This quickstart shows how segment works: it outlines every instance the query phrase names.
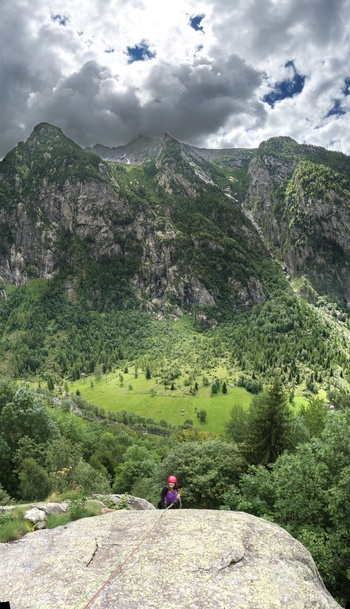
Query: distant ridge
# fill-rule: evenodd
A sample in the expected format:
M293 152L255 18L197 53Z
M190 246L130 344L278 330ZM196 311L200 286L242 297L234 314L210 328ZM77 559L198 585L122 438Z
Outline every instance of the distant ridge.
M140 164L148 160L151 160L157 157L162 147L162 140L146 136L140 135L139 137L128 144L110 148L101 144L97 144L90 148L85 149L98 154L104 161L111 161L134 165Z

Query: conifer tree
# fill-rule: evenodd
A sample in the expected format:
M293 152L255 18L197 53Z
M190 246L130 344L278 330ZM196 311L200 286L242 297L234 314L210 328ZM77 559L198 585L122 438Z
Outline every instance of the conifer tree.
M277 458L286 449L290 447L291 441L292 416L288 406L288 400L280 379L276 378L271 386L263 393L253 397L250 407L246 451L246 455L249 462L253 464L259 464L266 465L274 462Z

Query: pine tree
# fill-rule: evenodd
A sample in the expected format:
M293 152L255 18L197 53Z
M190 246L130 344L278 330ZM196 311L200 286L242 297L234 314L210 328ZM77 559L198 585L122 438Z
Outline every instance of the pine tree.
M266 465L274 462L281 453L291 445L291 436L292 416L288 406L288 399L281 382L278 377L267 390L267 391L254 397L251 403L250 407L248 427L248 436L246 448L246 456L250 463Z

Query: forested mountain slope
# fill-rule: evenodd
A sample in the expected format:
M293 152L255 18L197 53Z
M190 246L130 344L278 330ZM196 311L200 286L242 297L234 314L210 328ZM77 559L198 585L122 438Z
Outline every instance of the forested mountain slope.
M259 149L206 150L179 143L166 134L162 140L142 137L130 144L113 150L99 145L86 152L54 126L44 123L37 126L27 141L20 143L0 162L0 269L2 300L0 309L2 370L16 376L48 372L61 376L91 372L97 364L109 370L117 361L147 353L156 367L177 340L171 325L186 311L194 320L188 335L200 333L211 353L244 371L248 376L261 375L262 381L278 369L284 380L296 384L302 381L346 385L349 371L348 326L349 275L348 270L349 187L348 178L350 159L344 155L311 146L300 145L289 138L275 138L261 144ZM193 338L192 361L206 361L202 342Z

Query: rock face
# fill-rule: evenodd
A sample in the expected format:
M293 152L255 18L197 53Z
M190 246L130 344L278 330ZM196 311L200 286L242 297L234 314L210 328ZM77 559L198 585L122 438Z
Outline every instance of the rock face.
M336 300L340 298L348 304L350 300L350 284L349 280L350 258L350 248L349 229L350 225L349 186L346 176L350 168L349 158L336 153L333 157L328 151L316 147L300 145L289 138L274 138L260 145L256 155L249 164L249 184L244 205L252 214L255 223L260 231L275 248L288 273L292 277L304 276L310 281L314 289L321 294L327 294Z
M70 508L70 501L65 501L61 503L40 503L36 505L31 505L24 515L24 519L32 531L46 528L47 524L46 522L47 516L60 514L69 512ZM102 509L106 508L106 504L113 508L131 510L155 510L156 508L150 503L144 499L129 495L125 496L120 494L102 495L94 495L94 503L99 504ZM15 506L2 506L0 509L0 516L2 511L7 511L15 508ZM121 500L124 503L123 508L117 507Z
M349 181L350 157L313 146L300 145L290 138L272 138L261 144L257 150L213 150L196 148L179 142L166 134L162 140L142 136L128 145L112 149L97 145L88 153L52 125L43 123L37 125L26 142L21 142L0 163L0 283L22 285L32 279L72 278L71 294L89 291L93 304L106 297L105 285L112 286L111 293L117 301L133 296L135 302L146 310L163 311L175 304L189 311L199 307L218 308L221 299L227 306L241 310L266 301L271 289L271 277L281 280L282 272L272 261L278 259L290 277L306 277L320 294L350 303L350 185ZM102 276L106 279L102 288L95 279Z
M145 499L129 495L127 495L124 509L131 510L154 510L156 509L152 504L145 500ZM101 500L102 502L110 504L117 507L121 500L123 501L124 495L119 494L103 495L96 494L94 497Z
M326 591L309 552L286 532L277 526L244 513L212 511L183 510L173 511L111 512L103 516L80 520L60 528L35 532L14 543L0 545L0 599L9 602L14 609L81 609L88 606L103 609L155 609L160 607L198 609L335 609L340 607Z
M120 162L128 165L129 164L136 165L157 157L162 147L162 142L160 139L144 136L139 136L137 139L125 145L111 148L99 144L87 149L99 155L103 160L108 161Z
M96 151L106 159L118 162L118 168L104 162L98 155L83 150L55 127L41 122L25 143L21 143L0 162L0 283L23 285L32 279L41 278L48 280L61 276L70 279L70 298L89 290L93 305L106 297L106 284L111 288L112 298L119 301L131 294L138 306L157 311L174 304L190 311L195 306L216 307L223 288L232 305L247 307L267 298L267 288L263 284L256 302L256 290L251 289L252 282L260 280L260 268L256 261L270 257L259 236L237 204L228 201L221 186L215 185L215 167L195 149L181 144L168 135L162 140L142 137L124 148L109 150L97 146ZM152 159L155 166L129 173L120 165L121 161L135 166ZM244 298L233 288L237 283L243 286ZM104 277L102 286L95 279Z

